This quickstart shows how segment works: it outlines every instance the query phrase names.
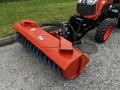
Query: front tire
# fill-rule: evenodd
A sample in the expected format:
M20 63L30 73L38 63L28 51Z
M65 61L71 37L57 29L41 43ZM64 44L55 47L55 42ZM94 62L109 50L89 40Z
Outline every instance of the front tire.
M108 20L105 20L101 23L100 24L97 28L95 37L95 41L98 43L104 43L109 37L112 31L112 26L109 22Z

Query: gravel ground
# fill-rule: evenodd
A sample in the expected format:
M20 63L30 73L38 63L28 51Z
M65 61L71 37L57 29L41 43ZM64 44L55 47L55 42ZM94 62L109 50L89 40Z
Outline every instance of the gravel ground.
M113 32L109 39L106 43L102 44L98 44L94 43L93 39L92 32L88 34L88 36L84 38L83 42L86 42L81 45L86 47L80 47L86 52L90 59L90 61L81 76L73 80L68 81L64 79L60 76L56 75L50 68L40 61L34 56L19 44L18 43L0 48L0 90L120 90L120 30L116 28L114 24L115 27ZM85 50L90 50L89 52Z

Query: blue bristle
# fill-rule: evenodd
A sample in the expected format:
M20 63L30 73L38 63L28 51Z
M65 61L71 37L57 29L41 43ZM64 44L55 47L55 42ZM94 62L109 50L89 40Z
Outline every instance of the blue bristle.
M48 60L48 64L52 69L52 64L50 60Z
M37 48L36 53L37 57L39 57L39 50Z

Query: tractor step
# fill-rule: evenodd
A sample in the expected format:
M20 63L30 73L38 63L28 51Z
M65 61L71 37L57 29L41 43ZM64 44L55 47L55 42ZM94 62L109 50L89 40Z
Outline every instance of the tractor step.
M60 73L63 76L67 79L69 80L79 76L85 67L89 60L88 59L81 51L79 51L72 46L72 43L60 36L55 33L49 33L44 30L40 27L39 26L36 22L29 20L24 20L24 21L16 23L13 26L13 28L17 31L16 38L23 46L29 49L37 56L43 61L56 72Z

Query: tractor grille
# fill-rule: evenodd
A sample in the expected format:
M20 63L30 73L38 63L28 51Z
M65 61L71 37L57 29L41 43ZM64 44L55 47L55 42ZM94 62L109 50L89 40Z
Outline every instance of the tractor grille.
M93 5L81 4L78 3L77 6L77 12L81 14L80 15L84 17L85 16L94 15L96 12L96 4Z

